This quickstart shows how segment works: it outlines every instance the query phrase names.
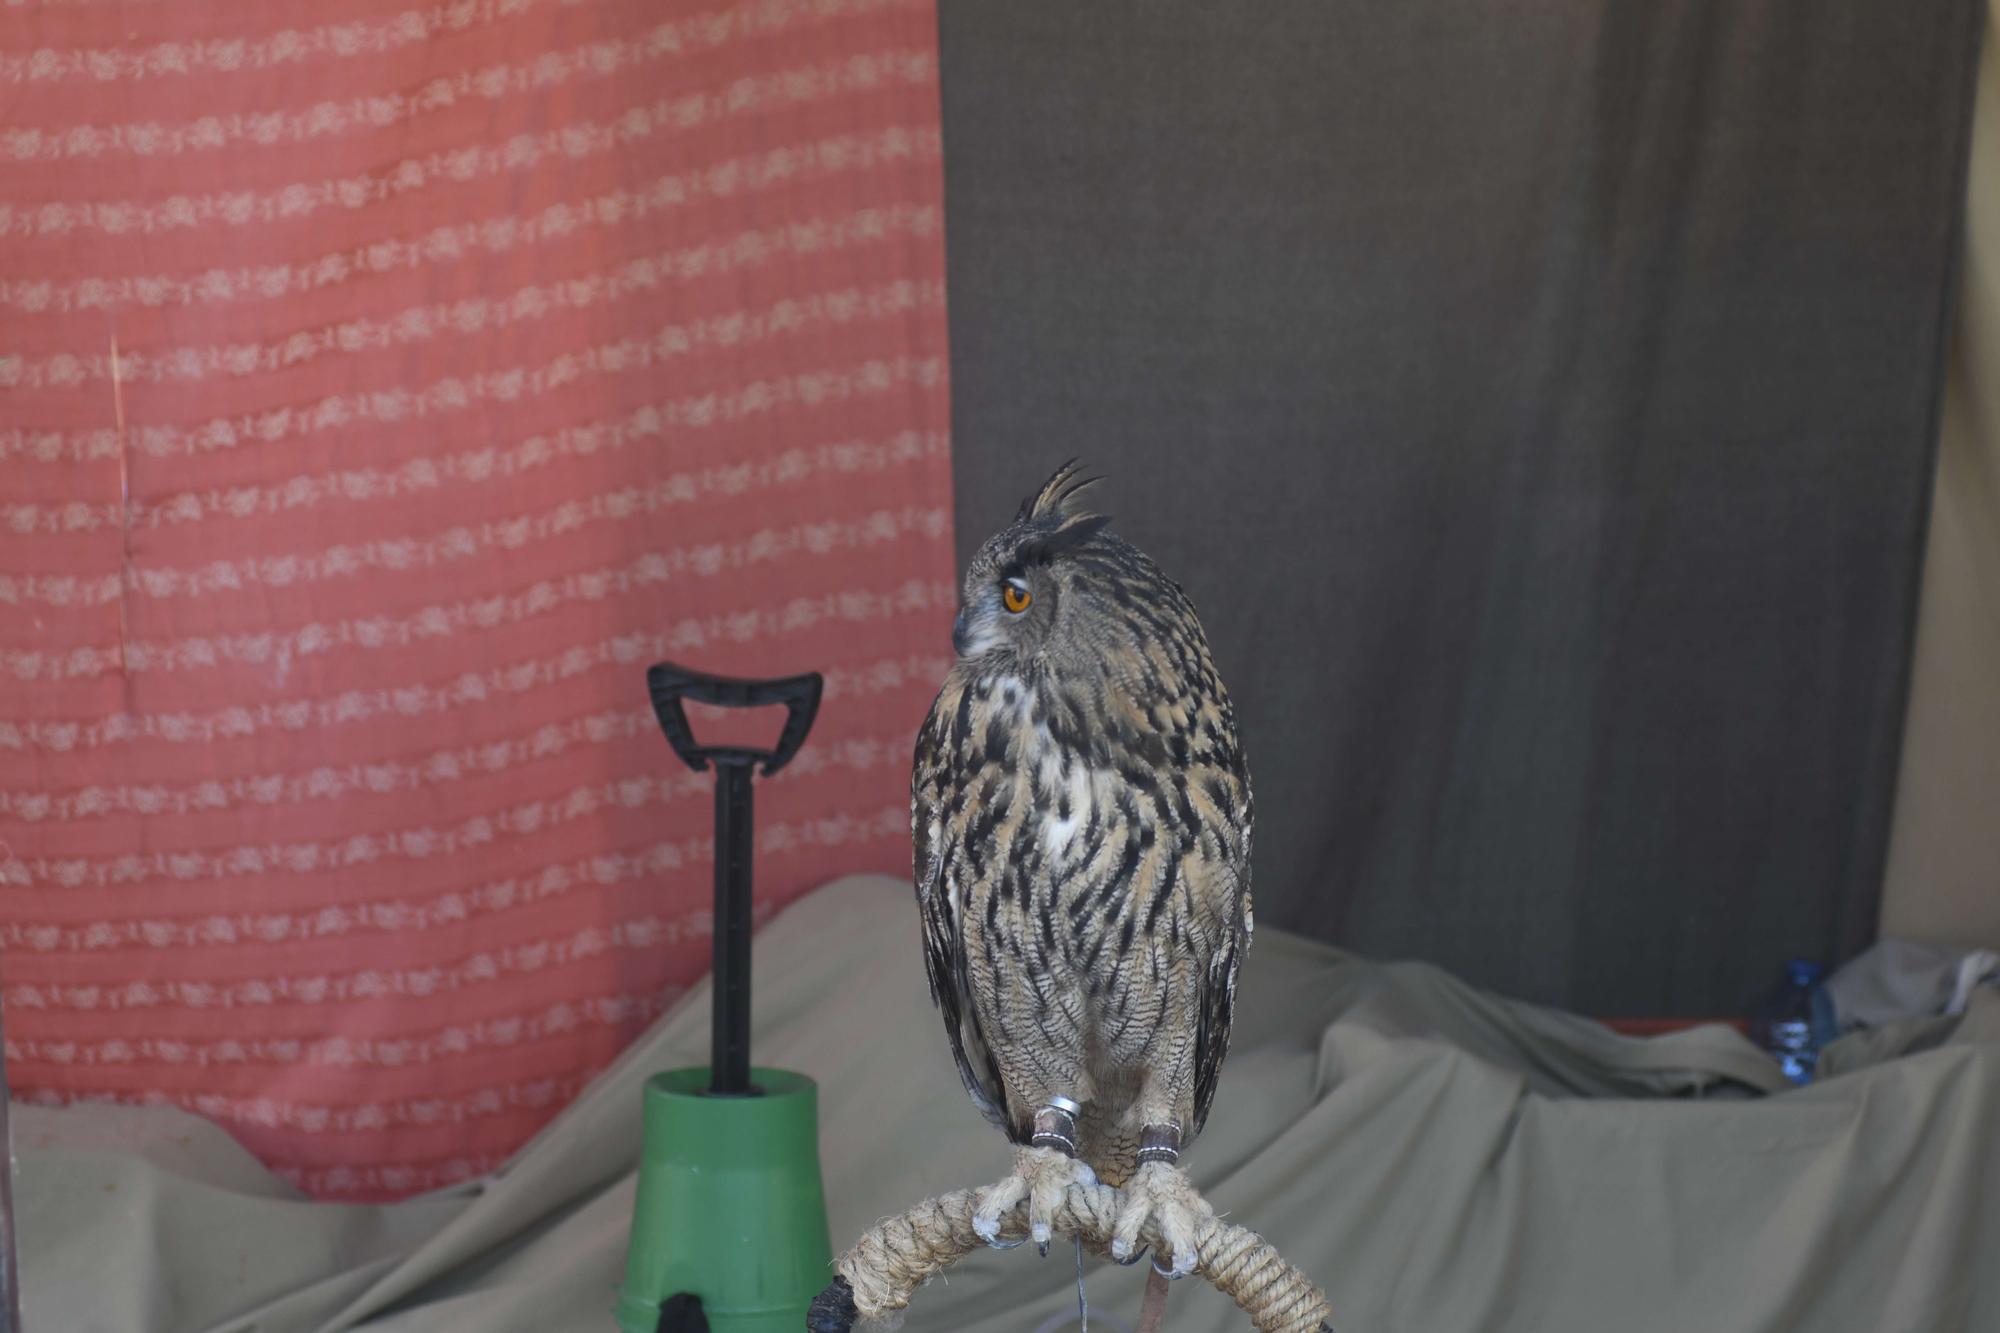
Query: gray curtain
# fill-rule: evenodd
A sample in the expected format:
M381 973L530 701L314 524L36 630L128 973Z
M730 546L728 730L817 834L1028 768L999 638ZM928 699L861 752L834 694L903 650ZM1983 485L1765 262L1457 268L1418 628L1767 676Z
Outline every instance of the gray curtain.
M1258 917L1380 956L1423 956L1504 991L1606 1014L1741 1013L1791 953L1844 957L1872 937L1903 708L1980 13L1976 0L1530 4L1014 0L940 5L958 539L966 555L1055 463L1075 452L1110 474L1104 506L1189 589L1242 715L1256 785Z

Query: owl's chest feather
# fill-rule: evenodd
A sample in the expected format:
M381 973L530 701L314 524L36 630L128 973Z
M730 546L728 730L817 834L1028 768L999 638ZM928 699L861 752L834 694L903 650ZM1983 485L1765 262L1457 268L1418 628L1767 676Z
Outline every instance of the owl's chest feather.
M1076 845L1097 814L1100 801L1116 780L1111 772L1093 766L1082 751L1057 739L1046 722L1035 689L1016 678L1001 678L995 691L999 703L988 721L989 732L1005 733L1005 747L992 747L994 764L1011 775L1010 805L1019 811L1019 819L1041 859L1053 870L1070 859Z
M1078 696L1043 682L1002 675L970 679L954 705L951 738L960 759L941 771L957 775L943 799L944 820L936 832L945 844L947 891L960 895L967 920L988 917L1008 935L1032 928L1049 952L1083 953L1107 927L1121 932L1135 895L1151 903L1188 840L1163 795L1180 782L1166 753L1132 754L1116 733L1085 720L1132 712L1094 695ZM1160 913L1150 912L1139 921L1149 934Z

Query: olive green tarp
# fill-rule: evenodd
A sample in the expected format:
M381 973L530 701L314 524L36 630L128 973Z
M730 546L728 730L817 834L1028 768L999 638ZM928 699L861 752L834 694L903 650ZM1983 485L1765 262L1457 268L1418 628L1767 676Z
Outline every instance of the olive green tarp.
M1217 1209L1265 1234L1328 1289L1340 1333L1683 1333L1875 1333L2000 1327L2000 995L1988 989L1965 1017L1875 1033L1836 1052L1842 1073L1796 1091L1734 1030L1711 1026L1651 1040L1625 1039L1583 1019L1494 998L1426 966L1376 964L1272 930L1257 939L1243 976L1235 1043L1210 1123L1187 1164ZM170 1109L18 1107L16 1128L26 1316L29 1333L334 1333L610 1333L632 1199L641 1085L651 1071L703 1061L710 1020L705 994L679 1004L501 1172L475 1184L387 1206L317 1204L300 1198L205 1121ZM756 1058L819 1080L822 1152L836 1251L868 1224L929 1194L997 1177L1009 1151L964 1098L924 987L909 885L877 877L831 884L783 913L758 937ZM916 1296L906 1328L998 1333L1037 1329L1074 1305L1072 1256L983 1251ZM1093 1328L1130 1328L1144 1270L1092 1266ZM1243 1327L1217 1295L1191 1280L1176 1286L1167 1326L1178 1333Z

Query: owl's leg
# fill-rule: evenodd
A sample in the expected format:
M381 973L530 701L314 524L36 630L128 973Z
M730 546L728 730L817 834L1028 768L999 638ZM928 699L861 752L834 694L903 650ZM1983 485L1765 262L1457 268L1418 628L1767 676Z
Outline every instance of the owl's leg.
M1149 1219L1153 1221L1171 1258L1171 1267L1160 1271L1175 1279L1191 1272L1196 1258L1196 1225L1213 1211L1177 1166L1182 1135L1178 1121L1148 1122L1142 1127L1137 1170L1123 1188L1122 1201L1113 1225L1112 1258L1123 1261L1132 1256L1141 1230Z
M1030 1145L1017 1148L1012 1174L980 1193L972 1218L975 1231L990 1244L997 1245L1002 1219L1026 1200L1030 1235L1045 1256L1053 1231L1052 1220L1071 1183L1094 1183L1095 1175L1086 1164L1076 1159L1076 1114L1082 1109L1076 1101L1057 1095L1035 1112Z

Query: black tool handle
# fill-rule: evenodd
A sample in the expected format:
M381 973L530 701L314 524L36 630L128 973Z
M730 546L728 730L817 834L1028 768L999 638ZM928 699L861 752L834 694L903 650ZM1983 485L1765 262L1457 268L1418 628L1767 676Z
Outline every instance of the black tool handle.
M658 721L675 751L696 772L716 766L714 842L715 860L712 989L711 1095L755 1095L749 1076L753 826L752 767L760 763L767 777L796 755L815 719L824 683L818 673L768 680L743 680L702 673L669 662L648 669L648 686ZM745 708L784 704L788 713L777 744L769 750L738 746L700 746L693 736L683 705L686 699L721 707Z
M648 685L657 718L674 750L693 770L702 771L711 763L762 763L762 774L770 777L796 755L815 719L823 688L823 678L817 672L777 679L747 680L704 673L663 661L648 670ZM776 745L768 750L748 747L703 747L695 741L682 702L687 699L725 708L749 708L783 704L788 714Z
M748 763L719 762L715 802L715 881L712 956L712 1046L710 1094L729 1096L754 1095L749 1073L752 908L753 798L751 770Z

